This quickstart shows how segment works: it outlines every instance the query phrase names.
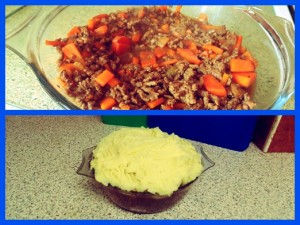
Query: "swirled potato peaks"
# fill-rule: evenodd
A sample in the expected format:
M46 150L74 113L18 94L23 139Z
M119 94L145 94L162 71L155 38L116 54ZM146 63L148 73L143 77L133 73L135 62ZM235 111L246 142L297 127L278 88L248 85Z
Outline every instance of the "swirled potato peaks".
M201 156L190 142L174 134L169 135L168 133L162 131L158 128L131 128L127 127L113 132L101 140L97 147L93 152L93 158L90 165L94 171L96 180L105 186L110 185L121 189L125 191L146 192L161 195L170 195L180 187L196 179L203 172L203 166L201 163Z

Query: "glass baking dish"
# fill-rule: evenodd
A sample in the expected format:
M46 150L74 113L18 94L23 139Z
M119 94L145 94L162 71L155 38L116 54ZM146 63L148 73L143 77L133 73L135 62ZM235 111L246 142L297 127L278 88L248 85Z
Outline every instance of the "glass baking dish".
M294 28L292 23L282 18L265 13L264 11L254 7L210 6L183 6L181 12L185 15L196 18L201 13L207 13L210 23L218 25L226 25L227 29L235 32L243 36L243 43L247 48L259 62L259 66L257 70L258 75L252 96L257 105L254 109L280 109L294 92ZM58 83L58 69L57 62L59 55L56 49L45 45L45 39L50 40L65 36L68 31L75 25L85 25L88 19L101 13L108 13L134 6L70 6L66 7L60 6L41 6L38 13L27 26L12 35L6 39L6 46L19 55L30 65L45 91L61 106L66 109L79 109L79 104L72 98L68 96Z

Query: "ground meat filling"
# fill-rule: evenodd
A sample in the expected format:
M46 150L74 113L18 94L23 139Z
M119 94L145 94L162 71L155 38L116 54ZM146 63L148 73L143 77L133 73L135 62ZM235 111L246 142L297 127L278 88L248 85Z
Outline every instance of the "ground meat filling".
M205 20L198 20L184 16L179 12L173 11L169 8L157 7L133 7L125 11L99 15L95 23L79 27L66 38L55 40L64 44L56 46L61 55L61 59L59 60L61 85L66 91L68 95L74 97L82 109L101 109L103 100L109 98L114 100L109 109L188 109L192 110L205 109L213 110L220 109L252 109L255 105L244 87L233 82L232 75L229 70L229 64L230 60L241 56L239 50L235 47L237 42L237 34L228 30L223 26L213 26ZM219 96L209 91L204 84L204 78L206 74L213 75L220 83L226 73L227 79L222 81L226 92L226 96ZM118 81L115 85L108 83L100 86L98 79L99 74L109 70ZM63 49L68 43L73 43L81 54L82 60L79 60L77 55L66 55ZM120 53L121 50L114 48L113 43L116 37L126 37L131 40L129 44L119 43L118 47L123 46L131 48ZM142 63L142 52L147 53L150 62L152 56L156 59L147 65ZM204 49L204 45L212 45L222 50L218 55L211 49ZM187 56L185 50L194 55L192 59ZM156 105L148 104L159 100L163 99ZM157 52L159 48L163 53Z

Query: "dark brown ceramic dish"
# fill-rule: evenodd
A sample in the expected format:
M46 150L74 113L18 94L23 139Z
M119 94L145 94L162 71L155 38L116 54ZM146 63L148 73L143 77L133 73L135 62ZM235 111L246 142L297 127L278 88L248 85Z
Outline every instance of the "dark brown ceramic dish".
M162 196L145 192L132 192L124 191L118 188L110 186L105 186L100 183L97 183L102 190L105 195L115 204L121 208L132 212L139 213L157 213L169 209L181 199L183 198L197 178L195 180L181 187L170 196ZM78 174L86 176L95 179L94 171L90 169L90 162L92 159L92 152L96 146L88 149L83 152L82 162L80 166L77 171ZM214 162L211 161L203 151L201 148L200 152L202 156L202 163L205 171L213 166L214 166Z

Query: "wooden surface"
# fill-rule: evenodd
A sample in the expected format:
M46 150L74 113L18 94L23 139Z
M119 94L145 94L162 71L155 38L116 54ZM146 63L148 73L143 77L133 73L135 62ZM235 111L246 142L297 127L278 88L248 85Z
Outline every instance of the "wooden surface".
M294 116L260 116L257 123L253 137L253 141L259 149L265 152L294 152L295 144L294 146L295 139L294 135L295 131Z

